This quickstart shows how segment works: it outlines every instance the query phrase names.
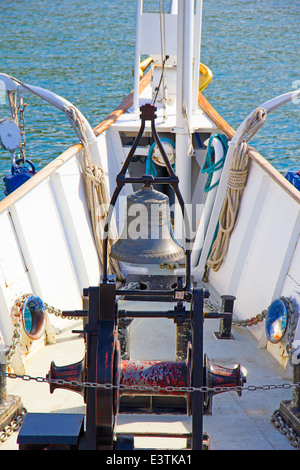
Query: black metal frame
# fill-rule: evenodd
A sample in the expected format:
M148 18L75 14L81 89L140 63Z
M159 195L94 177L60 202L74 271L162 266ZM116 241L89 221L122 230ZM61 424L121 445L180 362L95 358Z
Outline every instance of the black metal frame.
M108 245L109 229L114 208L118 197L124 185L128 183L153 184L157 183L162 184L168 184L173 188L179 202L184 221L185 235L186 279L186 289L191 288L191 251L188 247L190 242L190 229L188 216L185 210L183 198L179 189L179 179L173 170L156 130L155 125L156 111L156 107L150 104L146 104L140 108L141 112L141 125L137 136L131 148L120 172L117 176L116 181L117 185L111 198L110 204L104 228L103 253L103 282L106 283L108 278ZM126 177L126 173L132 158L137 148L139 142L144 132L146 121L151 121L151 128L154 139L162 155L169 177L154 177L151 175L144 175L141 177Z
M160 413L174 412L192 414L192 428L190 446L192 450L201 450L205 448L205 434L203 430L204 400L201 389L204 383L203 330L204 318L220 318L222 322L220 329L221 339L230 337L232 317L233 297L224 298L224 313L214 312L204 313L204 298L209 297L209 290L191 285L191 274L190 251L188 247L190 232L188 219L184 209L184 202L178 186L179 180L172 168L155 129L155 107L148 104L141 107L141 126L139 132L117 179L117 185L112 197L105 225L105 235L103 247L103 275L98 286L83 289L83 311L62 312L64 316L78 316L86 319L84 331L78 331L85 334L86 350L85 357L81 362L58 368L53 362L47 379L58 379L67 376L71 386L57 382L50 382L51 393L57 388L65 388L81 393L86 404L85 433L80 425L75 434L70 427L67 443L62 436L54 436L53 444L65 445L70 448L75 444L75 448L90 450L99 449L104 450L132 448L134 442L127 436L114 436L115 419L118 413L123 411L119 392L121 355L118 333L119 322L136 317L171 318L180 327L186 323L191 334L191 347L184 340L181 353L191 359L190 382L194 390L185 397L163 395L158 397L157 404ZM186 281L184 286L182 277L178 277L176 287L168 289L146 290L117 289L115 276L109 276L107 272L108 262L108 236L112 213L118 196L125 183L134 183L144 184L161 183L171 185L176 193L183 214L185 229ZM163 157L169 176L160 178L145 175L140 178L132 178L125 175L143 132L147 120L151 121L152 133ZM176 303L173 310L158 312L143 311L137 312L118 310L118 297L139 301L166 301ZM46 436L31 437L33 424L22 426L19 443L27 448L34 448L38 444L43 448L44 443L51 444ZM129 400L125 404L124 412L130 408L130 412L138 413L141 400ZM108 384L108 387L83 387L79 384L84 381L99 384ZM190 310L185 309L183 302L190 303ZM57 418L58 427L61 419L60 414ZM186 398L186 407L182 402Z
M115 276L108 276L106 283L101 282L99 287L91 287L84 292L89 298L89 320L85 330L87 334L87 351L88 373L87 380L99 383L113 383L112 377L107 377L105 362L100 360L109 348L112 353L113 335L116 330L119 313L117 307L117 297L126 294L130 295L131 300L141 301L141 293L137 291L116 289ZM86 399L87 408L86 425L85 448L90 449L99 449L99 441L101 449L109 448L113 438L112 432L114 412L113 407L114 399L112 390L87 388ZM191 374L192 386L201 388L203 384L203 346L204 298L209 296L208 290L201 288L192 288L188 290L147 291L147 296L151 291L153 295L161 295L170 299L179 304L184 300L191 303L191 308L188 314L192 325L192 369ZM192 411L191 450L203 450L203 394L200 390L191 393ZM173 405L173 411L177 408L173 400L169 405L167 396L164 401L162 397L161 412L167 412ZM176 305L172 314L171 310L167 311L168 318L176 319ZM101 425L97 421L97 411L101 405ZM165 317L166 312L162 312L155 317ZM127 318L124 310L121 316ZM105 409L107 416L102 416ZM179 401L179 409L183 403ZM183 413L180 408L178 412Z

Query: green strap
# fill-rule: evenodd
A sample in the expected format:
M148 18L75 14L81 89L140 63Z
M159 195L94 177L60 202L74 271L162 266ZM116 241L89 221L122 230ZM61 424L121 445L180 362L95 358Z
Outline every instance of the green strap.
M217 171L223 167L227 152L228 148L227 137L221 134L215 134L210 137L208 144L206 158L202 169L201 170L201 174L207 173L208 177L205 185L204 192L208 192L216 186L219 182L219 180L212 185L211 184L212 177L214 172ZM215 151L211 141L216 138L221 142L223 149L224 154L222 158L217 162L215 162Z
M157 171L156 166L152 159L152 157L153 151L156 145L156 142L154 142L151 146L148 153L146 161L146 170L145 168L146 174L151 175L155 177L157 176ZM169 140L171 139L164 138L160 138L161 142L167 142L171 144L174 149L175 147L173 141Z

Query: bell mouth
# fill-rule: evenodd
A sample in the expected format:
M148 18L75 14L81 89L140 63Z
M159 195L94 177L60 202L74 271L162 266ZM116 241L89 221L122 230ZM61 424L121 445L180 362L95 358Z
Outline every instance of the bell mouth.
M151 183L145 183L140 189L129 196L134 202L139 203L141 198L143 201L145 197L153 198L153 200L148 199L148 203L162 203L168 201L169 203L169 199L167 195L161 192L156 190Z
M118 240L111 247L110 256L119 261L136 264L153 264L170 263L182 259L185 255L183 248L175 238L173 232L170 219L170 209L168 196L154 189L151 184L144 184L141 189L127 197L127 202L126 213L122 231Z
M123 249L119 249L118 242L112 246L110 256L116 260L134 264L158 264L171 262L178 261L184 257L184 252L183 248L179 245L177 245L177 250L173 250L168 253L166 252L157 252L145 250L139 252L138 248L135 254L131 253L132 247L130 244L130 250ZM124 241L121 243L124 244Z

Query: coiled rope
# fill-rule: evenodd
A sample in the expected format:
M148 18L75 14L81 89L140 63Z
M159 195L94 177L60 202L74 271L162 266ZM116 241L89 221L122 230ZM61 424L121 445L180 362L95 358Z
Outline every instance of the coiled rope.
M248 172L248 143L255 134L263 125L267 116L267 112L264 108L260 108L255 111L246 124L244 133L240 137L234 150L231 169L229 175L225 197L218 222L219 226L217 235L213 243L209 257L205 266L213 269L213 271L218 271L228 251L231 234L234 228L238 212L241 197L247 180Z
M82 144L83 148L84 176L87 202L90 213L95 242L100 264L102 263L103 253L104 226L108 211L109 203L109 198L104 176L104 173L102 168L93 164L88 143L83 121L75 107L69 106L65 113L67 118L71 124L79 138ZM118 261L110 257L108 258L108 274L114 274L119 282L124 282L125 279L122 272ZM116 238L113 228L110 228L108 243L108 253L110 253L110 249Z

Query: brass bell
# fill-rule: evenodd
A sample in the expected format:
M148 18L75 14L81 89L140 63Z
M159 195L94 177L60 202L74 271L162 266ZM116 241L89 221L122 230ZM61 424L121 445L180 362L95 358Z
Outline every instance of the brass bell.
M121 235L115 244L111 248L111 256L120 261L139 264L143 263L150 264L157 264L170 261L175 261L184 257L184 250L174 237L171 225L170 219L169 198L162 193L157 191L149 184L144 184L140 190L132 194L127 197L126 217Z

